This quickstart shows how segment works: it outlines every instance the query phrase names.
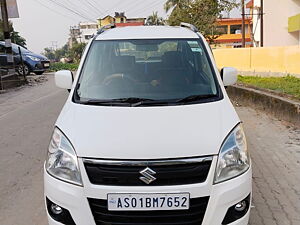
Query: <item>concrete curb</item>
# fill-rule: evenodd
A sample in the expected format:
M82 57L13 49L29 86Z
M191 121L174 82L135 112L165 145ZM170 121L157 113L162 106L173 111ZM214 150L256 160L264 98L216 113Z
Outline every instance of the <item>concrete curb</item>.
M232 100L244 105L251 106L257 109L265 111L273 115L279 119L287 121L292 123L298 127L300 127L300 102L299 102L274 95L270 93L259 90L254 89L247 87L243 87L235 85L236 86L231 86L227 88L227 92L229 96Z

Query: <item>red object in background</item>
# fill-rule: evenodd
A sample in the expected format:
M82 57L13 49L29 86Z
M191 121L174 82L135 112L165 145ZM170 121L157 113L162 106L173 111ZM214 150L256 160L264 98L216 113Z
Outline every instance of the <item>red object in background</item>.
M116 27L120 27L131 26L143 26L144 24L144 22L130 22L126 23L115 23Z

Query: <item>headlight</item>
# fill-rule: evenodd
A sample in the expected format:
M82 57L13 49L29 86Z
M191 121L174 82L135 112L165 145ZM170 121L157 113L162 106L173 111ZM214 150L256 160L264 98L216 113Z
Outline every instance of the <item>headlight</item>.
M40 61L40 59L36 57L28 55L27 56L28 58L34 61Z
M57 178L70 183L82 186L82 181L80 172L78 164L78 160L74 149L69 141L59 129L55 128L52 137L49 147L48 152L48 156L46 162L46 169L49 174Z
M228 136L224 142L221 148L218 159L214 182L216 184L233 178L238 176L247 171L250 166L250 158L247 149L247 145L245 135L240 123Z

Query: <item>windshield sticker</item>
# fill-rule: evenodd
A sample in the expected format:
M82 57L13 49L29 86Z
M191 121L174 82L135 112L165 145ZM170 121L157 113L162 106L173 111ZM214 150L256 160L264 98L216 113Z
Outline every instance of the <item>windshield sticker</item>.
M189 46L190 45L194 45L199 46L197 41L188 41Z
M194 52L202 52L202 49L200 48L192 48L190 49Z

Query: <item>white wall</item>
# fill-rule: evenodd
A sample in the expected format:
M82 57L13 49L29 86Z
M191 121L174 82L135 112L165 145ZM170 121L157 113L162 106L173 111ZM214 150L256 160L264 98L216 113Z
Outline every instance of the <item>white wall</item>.
M291 33L288 32L288 18L292 16L296 15L300 13L300 0L264 0L264 46L278 46L299 45L299 32L295 32ZM256 26L256 31L254 35L255 41L260 41L260 20L254 15L253 22L253 29L254 31ZM260 7L260 0L254 0L254 6ZM256 14L260 11L256 10L255 9L254 14Z
M79 42L86 43L90 40L85 38L86 35L92 36L92 35L97 33L97 28L86 28L82 29L82 26L86 26L91 25L97 27L98 25L97 23L93 22L84 22L86 23L81 23L79 24L80 30L80 36L77 41Z

